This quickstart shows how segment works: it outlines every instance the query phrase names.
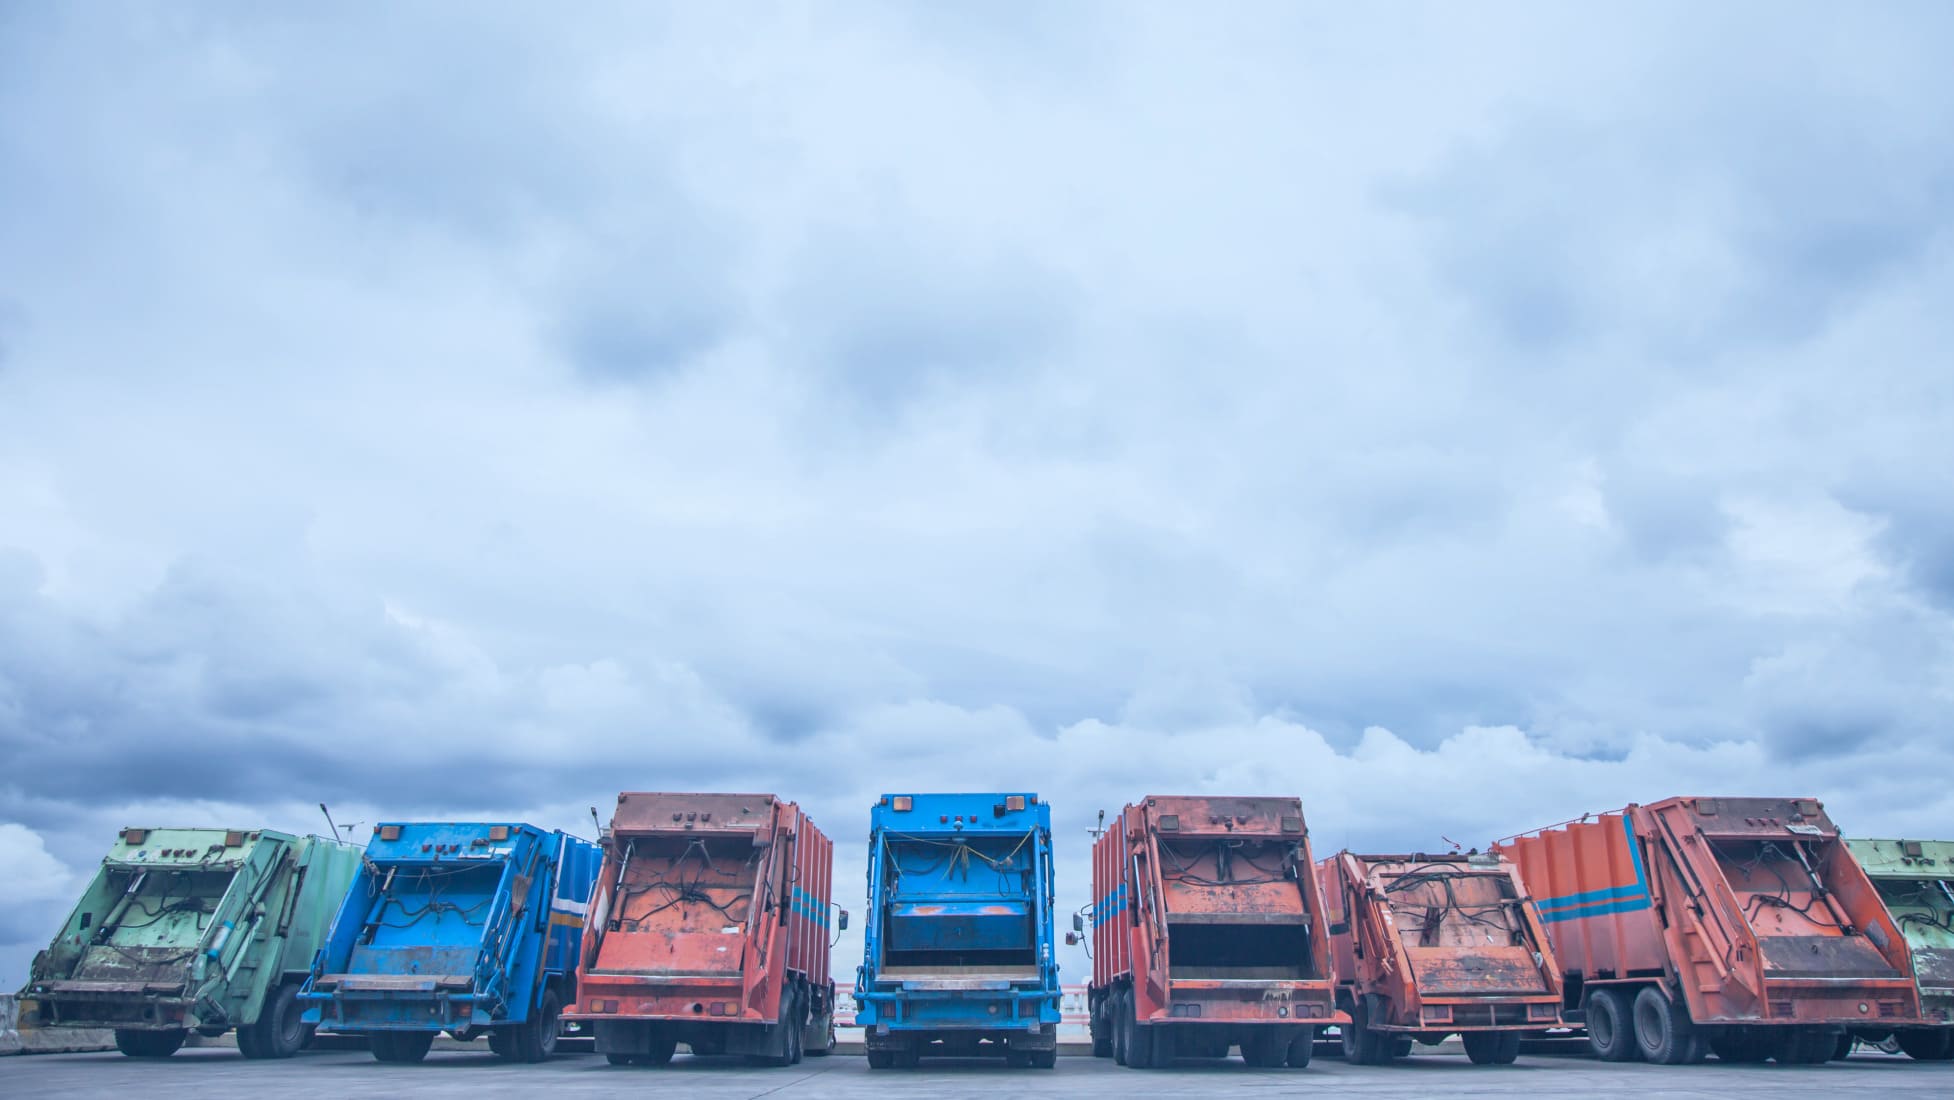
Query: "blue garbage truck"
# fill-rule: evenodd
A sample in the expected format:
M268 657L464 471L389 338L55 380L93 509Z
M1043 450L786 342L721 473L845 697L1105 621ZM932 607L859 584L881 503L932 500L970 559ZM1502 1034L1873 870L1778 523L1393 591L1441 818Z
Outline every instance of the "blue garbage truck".
M925 1056L1003 1056L1011 1065L1050 1068L1055 1064L1061 995L1054 952L1053 885L1049 807L1033 793L884 795L872 809L864 963L858 970L855 998L870 1068L913 1067Z
M541 1062L555 1053L561 1009L574 1000L576 967L588 901L601 861L601 849L586 840L520 823L383 823L376 826L360 867L300 995L307 1021L327 1032L364 1033L377 1061L420 1062L439 1031L467 1041L486 1036L490 1051L513 1062Z

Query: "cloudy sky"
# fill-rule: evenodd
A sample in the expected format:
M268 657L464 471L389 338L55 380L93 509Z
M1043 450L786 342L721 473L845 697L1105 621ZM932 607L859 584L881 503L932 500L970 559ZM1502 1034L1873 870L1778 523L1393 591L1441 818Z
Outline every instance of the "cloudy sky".
M1387 13L1316 5L584 6L573 19L475 5L274 12L257 5L0 5L0 986L16 986L121 824L319 827L323 800L341 821L498 816L584 830L618 790L769 790L802 801L838 839L840 902L859 911L866 807L884 789L1037 789L1056 807L1063 906L1086 903L1086 827L1149 791L1299 794L1318 848L1442 848L1668 794L1819 794L1850 832L1954 836L1954 83L1946 67L1947 5L1393 5Z

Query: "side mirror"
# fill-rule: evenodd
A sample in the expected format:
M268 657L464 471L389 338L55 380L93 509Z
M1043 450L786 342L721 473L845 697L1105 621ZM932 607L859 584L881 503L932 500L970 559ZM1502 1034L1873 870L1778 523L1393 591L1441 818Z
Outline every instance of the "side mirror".
M1081 935L1077 932L1069 932L1065 934L1064 940L1067 946L1077 946L1081 941Z
M1075 912L1072 916L1072 928L1075 933L1082 933L1085 929L1083 915Z
M848 931L849 923L849 912L845 909L839 911L837 925L837 931Z

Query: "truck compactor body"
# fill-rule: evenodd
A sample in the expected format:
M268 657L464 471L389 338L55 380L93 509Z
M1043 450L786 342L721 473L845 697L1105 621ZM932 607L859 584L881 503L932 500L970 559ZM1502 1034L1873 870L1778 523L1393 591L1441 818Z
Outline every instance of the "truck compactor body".
M1523 1031L1559 1026L1563 992L1560 972L1538 915L1514 864L1492 854L1360 855L1344 851L1318 864L1336 962L1338 1007L1351 1017L1340 1029L1345 1059L1356 1064L1381 1064L1409 1053L1414 1039L1431 1045L1456 1032L1474 1064L1509 1064L1515 1059Z
M1049 807L1031 793L884 795L872 809L864 963L858 972L855 997L870 1067L913 1066L922 1056L1002 1054L1012 1065L1051 1068L1055 1063L1061 997L1053 941L1053 887Z
M1915 1059L1937 1061L1954 1060L1954 841L1880 840L1848 839L1847 845L1865 870L1906 939L1913 959L1913 971L1921 994L1923 1015L1935 1025L1928 1028L1892 1030L1858 1027L1851 1029L1855 1037L1875 1042L1889 1038Z
M830 976L831 927L845 928L846 914L831 922L833 844L796 805L769 794L626 793L619 795L611 825L603 831L604 862L591 902L571 1018L592 1026L598 1050L614 1064L663 1065L682 1041L696 1055L741 1054L763 1064L793 1065L805 1054L826 1055L833 1047L834 986Z
M130 1057L165 1058L181 1047L190 1029L210 1038L235 1028L239 1050L247 1058L283 1058L299 1051L310 1038L297 997L311 960L359 863L358 849L336 841L263 830L125 828L51 946L37 955L21 999L21 1026L114 1029L117 1048Z
M1318 1025L1345 1022L1334 1008L1333 970L1323 902L1300 803L1295 798L1150 796L1125 808L1093 845L1092 975L1087 995L1094 1054L1133 1067L1165 1067L1181 1056L1222 1057L1239 1045L1244 1061L1257 1066L1307 1066Z
M1600 814L1503 841L1494 848L1519 865L1565 973L1565 1016L1585 1024L1592 1049L1602 1059L1673 1064L1700 1060L1708 1051L1727 1061L1823 1062L1832 1056L1845 1027L1907 1027L1924 1025L1906 940L1816 798L1673 798Z
M382 823L375 826L359 873L345 897L301 995L307 1021L326 1030L367 1033L374 1058L384 1062L419 1062L440 1030L468 1040L485 1035L493 1053L514 1061L539 1062L554 1054L561 1007L571 1001L585 910L601 856L596 844L524 823Z

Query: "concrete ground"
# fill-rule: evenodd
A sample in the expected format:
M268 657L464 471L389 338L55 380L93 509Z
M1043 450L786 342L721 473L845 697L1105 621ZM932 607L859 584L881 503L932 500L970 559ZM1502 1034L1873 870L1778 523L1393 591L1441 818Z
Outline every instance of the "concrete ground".
M246 1062L231 1048L213 1046L182 1051L163 1062L140 1062L112 1053L42 1055L0 1059L0 1096L194 1094L202 1100L326 1097L395 1097L409 1090L419 1097L672 1095L712 1098L802 1097L806 1100L858 1100L866 1096L927 1096L934 1100L1045 1096L1081 1100L1131 1095L1202 1096L1415 1097L1525 1094L1644 1100L1651 1095L1703 1097L1707 1100L1859 1092L1872 1097L1954 1097L1954 1063L1927 1064L1875 1053L1813 1067L1703 1065L1684 1067L1603 1064L1583 1058L1525 1055L1512 1067L1475 1067L1458 1055L1419 1055L1391 1067L1354 1067L1322 1055L1306 1070L1252 1070L1238 1061L1188 1061L1171 1071L1136 1071L1088 1057L1064 1057L1054 1071L1016 1070L986 1062L928 1062L917 1071L870 1071L860 1056L838 1055L783 1069L754 1068L734 1059L681 1056L663 1068L612 1067L595 1054L568 1054L538 1066L511 1065L477 1050L436 1050L420 1065L381 1065L363 1051L308 1052L286 1062Z

